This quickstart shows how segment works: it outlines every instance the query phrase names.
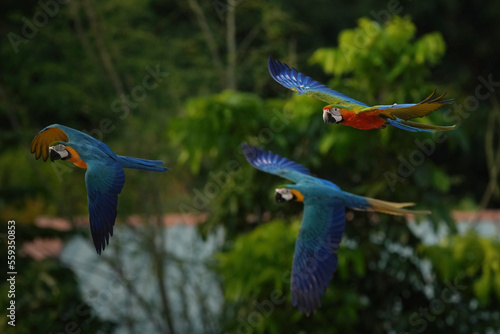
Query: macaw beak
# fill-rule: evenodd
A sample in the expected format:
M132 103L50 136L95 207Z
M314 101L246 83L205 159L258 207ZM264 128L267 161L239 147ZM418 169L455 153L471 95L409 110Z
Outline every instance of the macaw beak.
M326 125L333 123L335 123L335 120L334 120L332 115L330 114L329 110L325 109L323 111L323 120Z
M325 124L335 124L339 123L343 121L343 118L338 108L331 108L327 106L328 107L323 108L323 119Z
M275 199L277 203L283 203L288 201L283 197L283 195L277 192L275 194Z
M49 147L49 157L52 162L59 159L64 160L71 158L71 155L69 151L61 144L58 145Z
M283 188L279 188L275 190L275 199L277 203L296 201L302 202L303 198L302 194L298 191L294 189Z
M281 203L288 202L294 200L294 195L292 194L290 189L286 188L277 188L275 191L275 199L277 203Z
M55 162L53 161L61 159L61 157L59 153L50 147L49 148L49 157L52 162Z

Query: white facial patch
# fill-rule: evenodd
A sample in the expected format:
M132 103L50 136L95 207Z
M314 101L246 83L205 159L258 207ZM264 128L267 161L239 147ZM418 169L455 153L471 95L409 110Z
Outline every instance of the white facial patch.
M63 159L69 156L69 152L66 149L64 145L60 144L57 145L49 147L49 152L51 151L55 151L59 155L61 159Z
M333 108L330 110L330 114L337 124L343 120L343 116L342 118L340 110L339 108Z
M338 123L342 121L343 121L343 117L341 115L340 109L338 108L332 108L330 109L324 109L323 114L323 119L326 124L333 123Z
M293 195L290 189L286 188L277 188L276 190L275 188L275 192L280 194L282 198L286 201L290 201L293 199Z

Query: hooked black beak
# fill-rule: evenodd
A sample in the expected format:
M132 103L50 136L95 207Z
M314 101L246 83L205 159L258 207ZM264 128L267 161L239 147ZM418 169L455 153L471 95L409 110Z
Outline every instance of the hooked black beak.
M330 113L331 112L325 112L323 116L324 123L327 125L332 123L336 123L335 119L333 117Z
M54 150L50 150L49 155L51 161L54 162L56 160L57 160L61 159L61 155L56 151Z
M325 110L323 114L323 119L325 124L337 124L342 122L343 121L343 117L340 115L333 115L332 112L328 111Z
M328 109L330 108L326 107L323 110L323 119L325 124L337 124L343 122L343 117L339 108L334 108Z
M69 151L61 144L58 145L49 147L49 156L51 161L53 162L60 159L62 160L66 160L72 157Z
M275 194L275 199L277 203L282 203L287 201L283 198L283 197L281 193L277 192Z
M297 200L297 197L292 193L288 191L285 195L290 197L285 197L277 188L277 190L275 193L275 199L277 203L281 203L293 201Z

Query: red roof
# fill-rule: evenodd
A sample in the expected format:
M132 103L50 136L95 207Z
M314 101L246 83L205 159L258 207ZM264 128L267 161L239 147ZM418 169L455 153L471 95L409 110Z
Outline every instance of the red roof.
M32 241L24 243L20 253L23 255L28 256L36 260L40 260L49 257L58 257L62 250L63 246L62 240L58 238L36 238ZM76 226L89 226L89 222L88 217L75 217L73 223L66 219L55 217L40 216L35 219L35 226L42 228L48 228L63 231L68 231L72 229ZM164 226L183 225L196 225L201 223L206 220L206 214L197 215L181 214L167 214L162 217L162 223ZM131 215L125 223L132 226L139 226L145 224L145 219L137 215Z
M37 238L33 241L24 243L20 253L31 257L36 260L40 260L49 257L58 257L62 250L63 244L61 240L57 238L48 239ZM452 214L456 222L475 222L479 221L483 222L487 221L500 223L500 210L484 210L479 212L471 211L453 211ZM162 217L162 223L164 226L183 225L196 225L201 223L206 220L207 214L196 215L168 214ZM49 228L64 231L71 230L74 226L69 220L55 217L39 216L35 221L35 225L42 228ZM125 223L132 226L139 226L145 223L145 218L137 215L131 215ZM76 217L74 220L74 225L79 226L89 226L88 217ZM348 221L354 219L349 213L346 217Z

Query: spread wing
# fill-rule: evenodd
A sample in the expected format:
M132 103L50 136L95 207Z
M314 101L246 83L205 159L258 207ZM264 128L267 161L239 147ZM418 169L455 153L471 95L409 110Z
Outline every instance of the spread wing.
M254 167L262 171L272 174L280 176L297 183L306 178L310 177L310 173L308 169L292 161L275 154L272 152L267 152L254 146L244 143L241 147L248 162Z
M275 59L269 57L268 64L269 71L274 80L281 84L281 85L294 91L298 94L306 95L320 100L332 105L345 107L350 106L350 107L357 106L363 108L369 106L365 104L349 97L343 94L333 90L305 75Z
M341 204L332 205L325 200L315 198L309 201L305 196L303 220L296 243L293 261L291 284L292 304L297 307L300 312L304 312L308 315L321 306L321 300L336 270L338 260L337 253L345 225L345 207Z
M415 104L400 104L375 106L359 110L358 113L367 112L378 112L378 116L383 116L387 118L394 119L398 118L404 120L410 120L416 118L424 117L434 111L441 108L446 105L452 104L454 102L452 99L442 100L446 93L436 97L435 95L436 91L433 91L427 98L420 102Z
M97 253L101 255L101 252L109 242L109 237L113 235L113 228L117 214L117 207L118 195L123 187L125 180L125 175L123 170L117 161L110 159L107 161L101 161L93 160L87 164L88 168L85 177L87 190L89 211L90 224L92 237Z
M49 155L49 146L53 146L57 142L87 144L97 148L111 156L116 156L107 145L91 136L83 132L73 129L69 127L57 124L53 124L41 130L34 138L30 146L31 153L34 153L36 160L43 156L43 161L46 161Z
M59 128L55 127L46 127L37 134L32 141L30 149L31 153L34 153L36 160L43 156L43 161L46 161L49 155L49 146L51 146L55 143L60 141L65 142L69 142L69 137L64 131Z

